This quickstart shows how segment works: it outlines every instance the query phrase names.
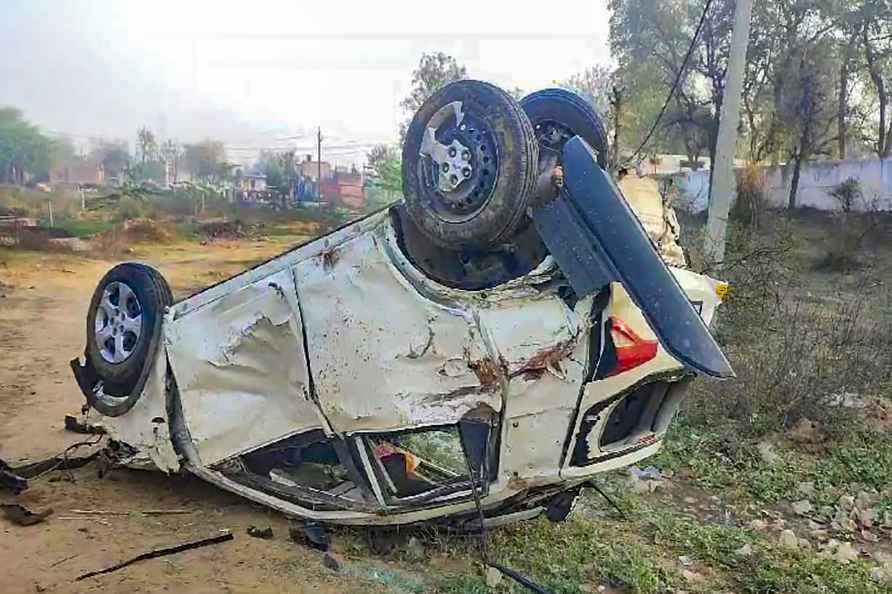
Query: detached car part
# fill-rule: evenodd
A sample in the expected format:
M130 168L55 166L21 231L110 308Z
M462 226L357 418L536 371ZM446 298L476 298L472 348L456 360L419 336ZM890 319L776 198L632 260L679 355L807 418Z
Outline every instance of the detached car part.
M421 107L410 127L403 153L405 200L302 245L176 303L158 272L142 264L120 264L99 283L88 317L85 362L71 362L89 404L98 411L121 463L192 473L220 487L289 514L316 521L377 525L441 521L472 530L547 513L556 520L568 514L579 488L599 472L635 463L657 451L693 375L730 376L732 371L706 328L720 300L722 282L664 264L625 200L599 164L607 144L594 151L587 141L602 142L595 113L551 90L524 104L537 121L560 123L561 137L540 133L520 105L495 86L465 80L445 86Z

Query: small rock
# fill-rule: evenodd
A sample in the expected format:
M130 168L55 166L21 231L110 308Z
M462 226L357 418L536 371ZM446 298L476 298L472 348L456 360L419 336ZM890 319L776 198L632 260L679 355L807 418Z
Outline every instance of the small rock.
M850 542L840 543L833 555L833 559L842 564L846 564L858 558L859 552L854 548Z
M795 550L799 548L799 540L793 531L789 529L786 529L781 532L779 539L779 542L781 546L788 549Z
M501 583L503 575L499 570L493 567L489 566L486 570L486 574L485 578L486 584L489 588L495 588Z
M339 572L341 568L341 563L329 553L325 553L322 562L325 567L335 572Z
M818 513L821 517L825 518L828 520L834 516L835 510L832 506L826 505L819 508Z
M793 511L798 515L803 516L813 511L813 507L809 500L800 500L792 504Z
M660 489L664 489L665 485L664 481L660 480L649 480L644 482L647 486L648 492L653 493Z
M866 529L861 529L860 533L863 540L874 543L879 542L879 536L870 531Z
M757 531L763 531L767 529L767 524L764 520L758 519L753 519L749 524L750 529Z
M798 544L800 549L805 550L810 550L812 549L812 545L810 541L808 539L804 538L799 538Z
M406 547L406 554L409 560L416 561L423 560L426 556L426 552L421 540L414 536L409 538Z
M837 505L842 509L847 511L851 510L854 506L855 500L853 496L847 495L841 495L837 503Z
M682 566L686 567L690 567L693 563L693 559L691 557L684 555L678 557L678 561L680 562Z
M828 536L828 531L821 529L815 529L810 532L810 536L814 539L820 541L826 540Z
M797 493L801 495L806 497L810 497L814 496L815 492L814 482L809 481L807 482L801 482L797 484L796 489Z
M888 571L882 567L874 567L870 572L870 577L872 581L882 584L892 584L892 572Z
M808 523L809 529L813 531L818 530L823 530L825 525L821 522L810 519Z
M685 569L681 571L682 577L687 581L692 582L696 582L701 581L704 579L703 575L691 570Z
M876 517L876 511L871 508L856 508L856 513L855 514L859 523L865 528L869 528L873 527Z
M688 504L692 505L697 503L697 499L693 497L687 496L689 497L685 497L683 501Z
M864 509L869 508L873 502L873 497L869 492L862 490L857 493L854 503L857 508Z
M753 555L753 547L748 543L742 546L734 551L737 556L746 557Z
M774 450L774 446L770 443L766 441L762 441L757 446L757 451L760 457L765 463L774 465L780 461L780 457Z
M650 488L646 481L640 479L634 475L630 475L628 480L628 484L631 491L636 494L644 494L650 492Z

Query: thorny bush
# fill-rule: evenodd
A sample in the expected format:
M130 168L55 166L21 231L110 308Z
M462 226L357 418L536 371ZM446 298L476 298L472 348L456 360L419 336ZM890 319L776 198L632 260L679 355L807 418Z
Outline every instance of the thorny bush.
M791 223L778 216L774 228L757 232L739 227L732 228L724 267L718 271L708 270L692 249L692 265L731 283L731 292L720 310L714 330L739 377L729 382L698 382L692 396L697 406L687 406L687 417L693 421L707 422L730 416L752 435L785 429L802 417L820 421L829 431L843 431L850 412L839 406L840 394L879 395L888 390L892 381L892 315L892 299L873 270L865 268L856 274L834 279L815 290L797 252L797 235Z

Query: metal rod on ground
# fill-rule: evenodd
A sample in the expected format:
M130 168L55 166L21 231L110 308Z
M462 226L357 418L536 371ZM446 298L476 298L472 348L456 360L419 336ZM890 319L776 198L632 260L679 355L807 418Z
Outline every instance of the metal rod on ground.
M709 196L707 231L704 248L709 262L720 265L724 258L727 223L731 205L736 194L736 182L734 169L740 106L748 43L753 0L737 0L736 4L729 60L722 102L716 148L716 157L713 165L713 180Z
M54 222L53 209L52 200L48 200L48 204L49 224L50 228L54 228Z

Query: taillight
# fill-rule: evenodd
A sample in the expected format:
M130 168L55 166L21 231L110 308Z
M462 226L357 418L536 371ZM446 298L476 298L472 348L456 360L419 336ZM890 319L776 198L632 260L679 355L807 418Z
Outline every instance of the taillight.
M610 317L610 332L616 355L616 366L606 374L607 377L619 374L634 368L656 357L658 341L654 340L647 340L642 338L623 321L615 317Z

